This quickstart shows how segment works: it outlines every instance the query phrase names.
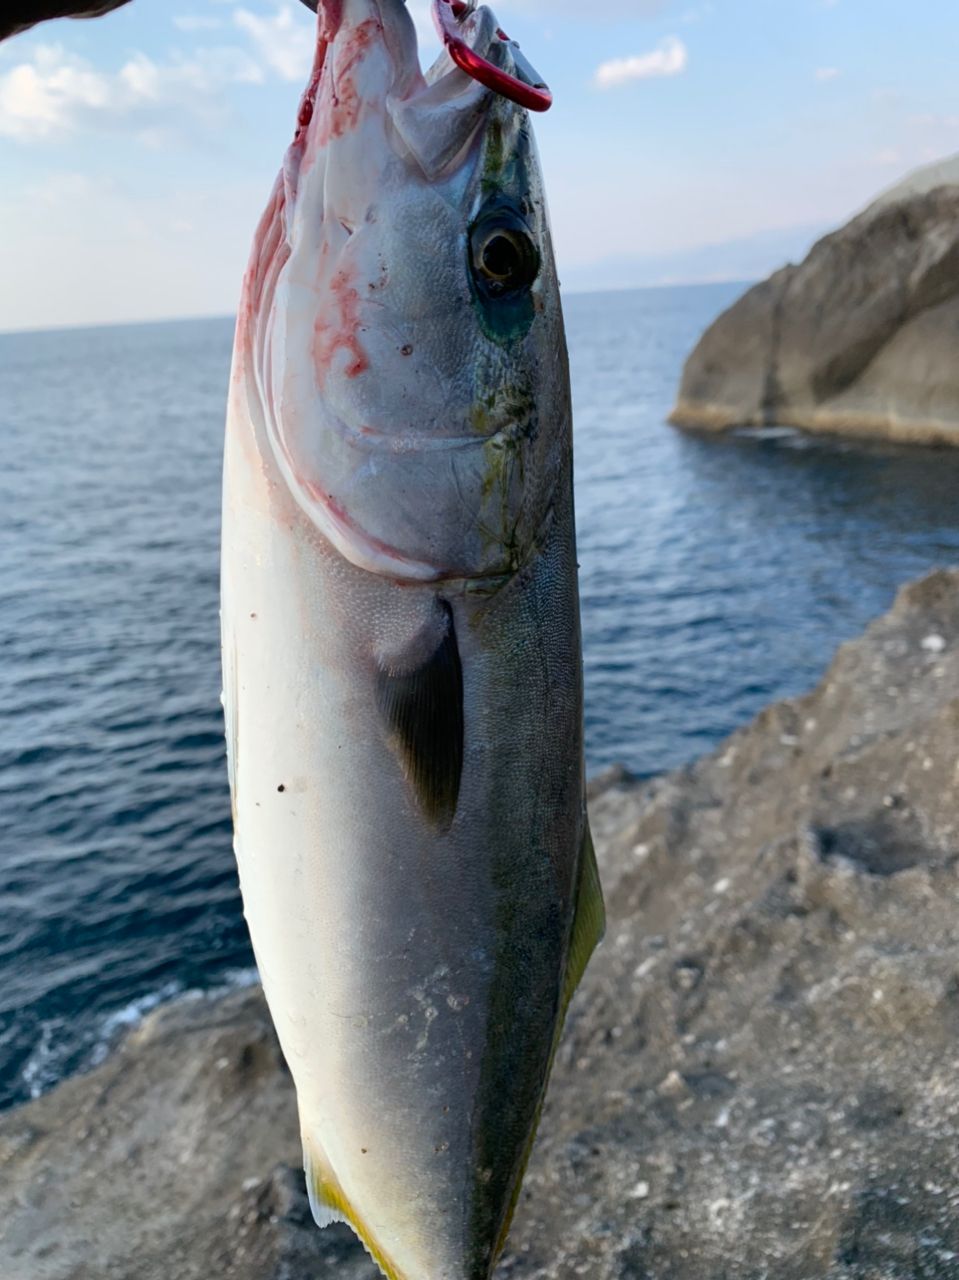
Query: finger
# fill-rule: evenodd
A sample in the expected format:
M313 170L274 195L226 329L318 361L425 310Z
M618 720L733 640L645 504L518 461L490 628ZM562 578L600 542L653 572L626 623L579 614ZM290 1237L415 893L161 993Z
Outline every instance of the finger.
M27 29L37 23L49 19L61 17L93 17L101 15L119 7L129 0L12 0L2 6L3 11L0 15L0 39Z
M13 0L3 6L4 11L0 16L0 40L24 30L44 20L60 17L92 17L99 16L125 4L129 0ZM301 0L311 11L316 12L318 0Z

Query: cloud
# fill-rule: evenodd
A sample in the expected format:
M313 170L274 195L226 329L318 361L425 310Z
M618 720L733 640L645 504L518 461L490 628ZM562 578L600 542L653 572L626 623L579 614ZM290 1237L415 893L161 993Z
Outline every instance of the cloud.
M234 10L233 21L252 39L260 59L284 80L302 83L309 73L313 57L312 16L299 4L292 6L283 2L271 16L261 16L246 8ZM440 53L440 44L432 19L432 0L408 0L407 6L417 32L419 48L427 63Z
M32 61L19 63L0 75L0 136L26 138L45 135L68 124L70 111L84 108L96 111L105 107L111 97L109 80L80 59L70 56L60 46L40 45L35 49Z
M116 128L145 128L156 105L182 108L192 115L217 114L223 110L216 97L226 85L261 83L263 71L242 49L226 47L198 49L191 57L175 56L171 61L158 63L138 51L116 72L103 71L59 45L36 45L27 59L0 73L0 135L18 140L54 139L82 128L106 124Z
M712 0L705 0L705 2L694 8L689 9L681 15L680 20L684 25L693 25L713 15L715 10L715 6Z
M301 81L309 74L314 52L312 39L304 38L304 23L296 18L291 6L284 4L270 17L261 17L245 8L236 9L233 16L235 23L251 37L259 53L268 66L287 81Z
M217 29L222 26L221 18L203 15L186 14L174 16L172 20L174 25L180 30L186 32L193 32Z
M959 115L949 114L919 113L909 117L907 123L916 128L954 130L959 129Z
M157 101L161 95L161 70L152 60L142 53L137 53L123 66L118 74L118 80L134 101Z
M589 19L622 21L625 16L630 19L654 17L666 10L670 0L591 0L589 7ZM584 8L582 0L513 0L511 7L514 11L546 12L551 16L562 16L583 20Z
M190 314L230 313L234 310L252 233L264 201L262 175L238 180L226 176L204 189L173 183L164 190L145 189L133 170L119 170L114 176L52 171L19 185L15 180L3 186L4 237L0 237L0 330L67 324L91 324Z
M830 81L836 79L841 73L839 69L831 66L817 68L814 73L814 77L817 81L824 82Z
M595 76L595 83L602 89L613 88L634 80L674 76L683 72L687 66L688 56L685 44L675 36L665 38L656 49L648 53L606 61L598 67Z

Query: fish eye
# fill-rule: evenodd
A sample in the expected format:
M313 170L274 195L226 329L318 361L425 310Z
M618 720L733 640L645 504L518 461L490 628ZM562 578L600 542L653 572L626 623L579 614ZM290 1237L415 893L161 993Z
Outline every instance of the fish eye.
M503 212L493 219L475 227L471 235L472 266L475 277L489 295L495 297L518 293L529 288L539 273L540 261L538 250L528 230L519 217Z

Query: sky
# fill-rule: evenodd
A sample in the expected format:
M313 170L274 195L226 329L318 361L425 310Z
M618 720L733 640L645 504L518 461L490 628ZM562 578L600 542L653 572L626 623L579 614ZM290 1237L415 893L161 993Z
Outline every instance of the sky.
M816 237L839 224L911 168L959 151L959 100L955 88L955 51L959 43L959 4L950 0L710 0L496 0L496 15L555 91L555 108L536 120L562 280L572 290L754 278L803 255ZM296 0L137 0L96 22L57 20L0 44L0 330L233 313L254 229L289 139L312 54L313 16ZM409 0L429 54L437 52L424 0Z

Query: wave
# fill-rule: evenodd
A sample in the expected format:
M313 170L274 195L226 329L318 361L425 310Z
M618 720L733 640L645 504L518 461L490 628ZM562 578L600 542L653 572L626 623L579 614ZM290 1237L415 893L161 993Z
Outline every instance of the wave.
M48 1092L64 1079L102 1064L116 1048L124 1036L141 1024L146 1016L160 1006L179 1000L214 1000L237 990L245 989L258 984L259 976L255 967L226 970L218 984L206 989L186 988L179 981L173 980L132 1000L97 1019L93 1027L82 1036L82 1049L78 1059L76 1030L65 1017L43 1019L36 1042L20 1072L25 1091L33 1100Z

